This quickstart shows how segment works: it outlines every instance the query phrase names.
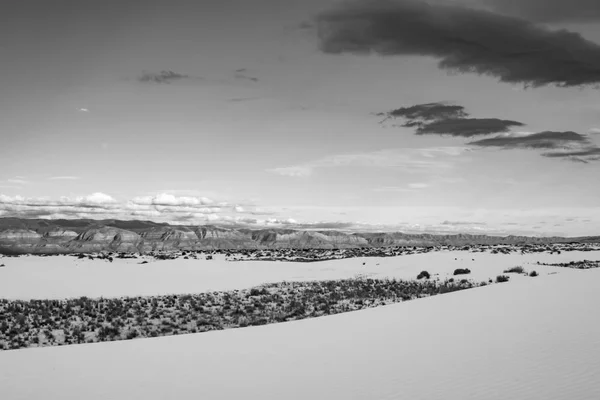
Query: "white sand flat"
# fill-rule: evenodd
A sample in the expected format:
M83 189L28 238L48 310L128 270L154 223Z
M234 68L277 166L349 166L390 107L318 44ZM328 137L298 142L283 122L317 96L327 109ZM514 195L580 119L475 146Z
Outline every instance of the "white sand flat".
M263 400L350 399L380 400L387 399L459 400L472 399L590 400L600 398L600 320L596 317L600 296L600 269L521 280L372 309L288 323L189 335L104 343L28 349L0 352L0 392L3 399L89 400L128 399L259 399Z
M227 262L222 256L210 261L186 259L155 261L140 265L141 259L116 259L111 263L105 260L78 259L71 256L58 256L50 257L28 256L0 259L7 266L0 269L0 298L20 299L61 298L86 296L91 297L109 297L201 292L223 290L243 289L269 282L315 280L350 278L360 275L376 278L394 277L413 280L422 269L443 279L451 277L455 268L470 268L472 274L455 277L484 281L495 277L506 269L521 264L527 271L536 270L543 276L549 273L570 274L581 272L572 269L533 265L537 261L551 263L574 261L586 259L600 260L600 251L583 252L576 251L559 254L538 253L522 255L518 253L510 254L472 253L464 251L441 251L431 253L382 258L357 258L309 263L258 261ZM529 279L523 276L512 274L512 280Z

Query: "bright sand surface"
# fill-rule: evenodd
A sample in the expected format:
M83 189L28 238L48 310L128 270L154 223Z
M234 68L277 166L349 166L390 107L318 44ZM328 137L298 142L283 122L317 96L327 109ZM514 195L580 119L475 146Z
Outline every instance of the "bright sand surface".
M600 319L597 314L600 301L600 269L588 270L568 270L555 275L545 275L366 310L280 324L187 335L103 343L27 349L0 352L0 399L88 400L131 399L156 400L218 399L303 400L313 399L416 400L514 399L525 400L600 400Z
M433 278L448 279L456 268L469 268L473 273L456 277L482 281L493 279L504 270L520 264L528 271L535 270L543 276L550 273L567 274L578 274L582 272L566 268L532 265L537 261L549 263L600 259L600 251L583 252L577 251L556 254L538 253L522 255L518 253L510 254L472 253L465 251L441 251L395 257L356 258L308 263L262 261L244 261L228 262L222 257L212 260L149 260L149 264L139 264L143 259L116 259L111 263L105 260L78 259L71 256L40 257L36 256L6 257L0 258L0 264L4 263L6 267L0 268L0 298L19 299L40 299L78 297L107 297L193 293L212 291L241 289L272 282L318 280L352 278L358 275L379 278L391 277L409 279L414 279L422 269L429 271ZM513 280L529 279L523 275L511 274Z

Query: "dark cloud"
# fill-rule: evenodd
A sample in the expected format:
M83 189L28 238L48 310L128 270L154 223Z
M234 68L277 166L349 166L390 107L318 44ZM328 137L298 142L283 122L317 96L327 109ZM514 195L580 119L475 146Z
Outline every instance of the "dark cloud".
M509 149L550 149L567 148L574 145L584 145L589 143L589 139L585 136L571 131L561 132L546 131L527 135L504 136L500 136L478 140L469 143L472 145L483 147L493 147Z
M600 20L600 1L596 0L484 0L483 5L494 11L509 15L521 17L532 21L552 23L555 22L588 22Z
M448 135L462 137L469 137L499 133L504 133L509 131L511 127L518 126L524 126L524 124L516 121L493 118L467 118L469 115L462 106L455 105L451 105L441 102L429 103L400 108L376 115L386 117L381 122L393 118L403 118L407 121L400 126L407 127L416 127L416 134L422 135L429 134Z
M442 119L459 118L463 118L469 115L464 111L464 107L455 105L449 105L442 102L438 102L436 103L429 103L417 105L409 107L403 107L383 113L378 113L377 115L386 117L386 119L393 118L404 118L408 120L411 125L405 125L408 126L421 126L428 122L435 121Z
M430 123L418 128L416 133L421 135L426 134L437 134L441 135L446 134L453 136L468 137L498 133L508 132L512 126L523 126L524 124L514 121L491 118L480 119L476 118L470 118L468 119L447 119Z
M163 83L167 84L173 81L178 80L189 78L189 76L181 74L168 70L164 70L158 73L144 72L137 80L144 83Z
M571 161L583 163L588 163L594 161L600 161L600 147L594 146L593 145L577 150L573 150L558 152L553 152L543 153L542 155L546 157L553 158L560 158L567 159Z
M600 45L586 40L579 34L565 30L551 30L522 19L498 14L484 10L444 4L429 4L415 0L372 0L368 1L347 1L328 11L321 13L317 18L320 48L323 52L334 54L345 53L366 54L375 53L385 56L429 56L440 60L439 68L462 73L475 73L497 77L501 82L520 83L535 87L553 84L560 86L576 86L600 83Z

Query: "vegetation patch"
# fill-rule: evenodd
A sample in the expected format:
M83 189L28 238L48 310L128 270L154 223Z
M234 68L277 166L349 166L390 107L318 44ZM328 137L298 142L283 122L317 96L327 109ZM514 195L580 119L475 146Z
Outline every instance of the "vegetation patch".
M502 271L505 273L517 273L521 274L526 272L522 266L516 266L509 269Z
M538 265L551 266L568 268L579 269L585 269L600 268L600 260L584 260L582 261L571 261L567 263L543 263L537 262Z
M407 281L392 279L381 280L360 278L355 279L303 282L286 282L264 285L250 289L196 294L91 299L86 297L62 300L40 300L18 301L0 299L0 349L15 349L29 347L63 345L173 335L283 322L328 315L357 310L456 291L484 285L466 280L455 282L434 280L416 281Z

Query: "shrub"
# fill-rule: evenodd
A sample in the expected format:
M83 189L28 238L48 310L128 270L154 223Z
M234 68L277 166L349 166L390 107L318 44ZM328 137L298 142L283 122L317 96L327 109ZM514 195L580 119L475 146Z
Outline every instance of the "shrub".
M533 271L528 275L531 277L537 277L538 275L539 274L535 271Z
M465 274L469 274L472 272L468 269L455 269L453 275L460 275Z
M523 267L521 266L517 266L513 267L504 271L504 273L523 273L525 272Z
M423 278L428 279L430 278L430 273L427 271L422 271L418 274L417 279L419 280Z
M504 275L499 275L496 277L496 281L497 283L508 282L510 278L508 276Z

